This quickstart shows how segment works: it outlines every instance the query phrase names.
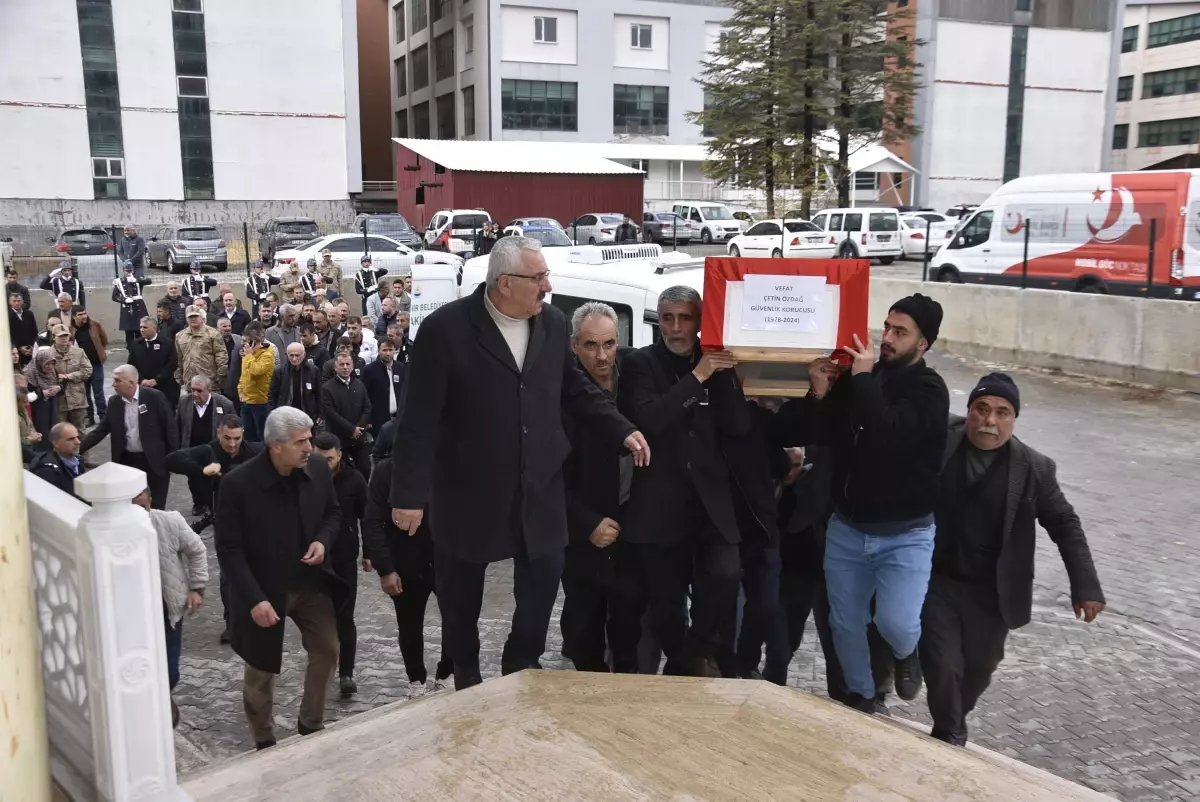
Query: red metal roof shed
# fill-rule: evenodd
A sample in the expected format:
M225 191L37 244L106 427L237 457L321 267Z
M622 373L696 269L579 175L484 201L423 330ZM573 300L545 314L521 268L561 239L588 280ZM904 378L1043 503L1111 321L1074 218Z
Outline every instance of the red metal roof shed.
M484 209L501 225L517 217L543 216L558 219L564 226L585 213L625 213L640 221L643 207L644 176L641 171L588 153L586 146L575 143L511 142L396 139L397 210L415 226L422 229L436 212L443 209Z

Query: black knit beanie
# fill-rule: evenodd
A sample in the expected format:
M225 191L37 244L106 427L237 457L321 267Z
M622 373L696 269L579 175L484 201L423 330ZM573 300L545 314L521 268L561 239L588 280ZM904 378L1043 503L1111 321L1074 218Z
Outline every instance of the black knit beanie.
M901 299L894 303L888 312L897 311L908 315L913 318L922 335L931 347L938 336L943 316L942 306L935 300L923 294L917 293Z
M1002 398L1008 401L1014 408L1014 416L1019 418L1020 408L1020 395L1018 387L1010 376L1004 373L996 372L982 377L969 395L968 407L977 399L986 396L993 396Z

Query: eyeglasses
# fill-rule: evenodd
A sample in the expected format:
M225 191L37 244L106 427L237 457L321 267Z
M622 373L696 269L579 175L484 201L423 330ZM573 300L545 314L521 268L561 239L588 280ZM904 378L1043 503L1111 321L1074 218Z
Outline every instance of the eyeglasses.
M549 278L550 272L549 270L533 275L529 275L514 273L502 273L501 275L520 278L534 281L539 284L545 281Z

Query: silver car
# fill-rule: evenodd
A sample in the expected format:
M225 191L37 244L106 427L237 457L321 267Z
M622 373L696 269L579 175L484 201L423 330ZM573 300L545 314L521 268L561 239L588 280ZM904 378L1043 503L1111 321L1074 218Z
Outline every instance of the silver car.
M210 267L223 272L228 268L226 242L215 227L200 225L166 225L156 230L146 243L146 254L147 268L162 267L169 273L187 272L193 259L199 259L203 268Z
M615 213L594 213L582 215L566 227L567 233L576 243L581 245L586 244L590 245L614 243L617 229L623 222L625 216Z

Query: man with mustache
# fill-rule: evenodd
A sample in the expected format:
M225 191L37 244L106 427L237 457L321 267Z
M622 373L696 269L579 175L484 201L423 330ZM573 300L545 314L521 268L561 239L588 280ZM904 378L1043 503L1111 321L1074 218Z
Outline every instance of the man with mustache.
M969 395L966 419L952 416L935 512L936 530L932 575L923 608L920 659L928 687L928 702L933 721L932 737L963 747L967 740L966 717L973 709L1003 657L1007 633L1030 622L1037 522L1041 524L1058 548L1069 576L1072 604L1076 617L1091 623L1105 608L1104 596L1080 520L1057 483L1054 462L1012 436L1021 405L1018 387L1007 374L995 373L982 377Z

